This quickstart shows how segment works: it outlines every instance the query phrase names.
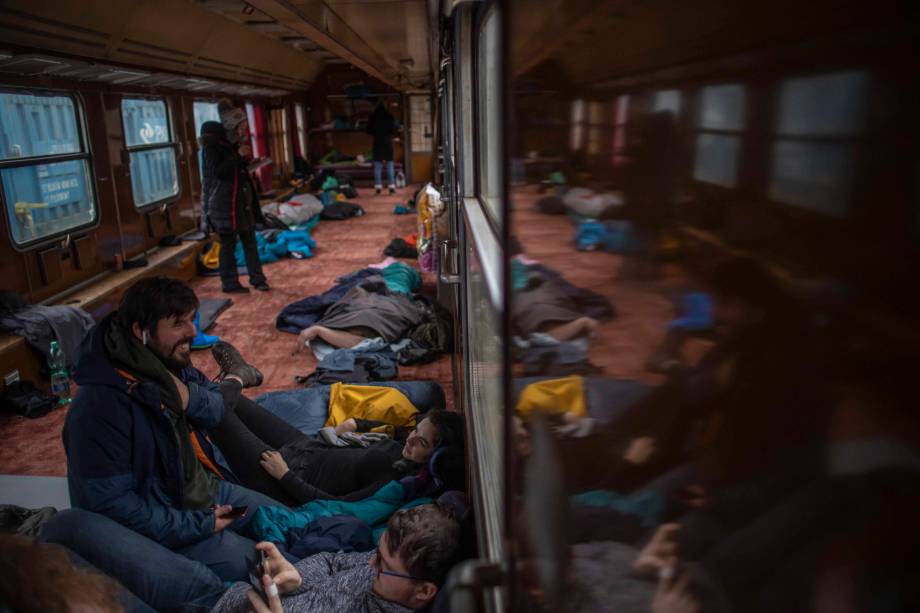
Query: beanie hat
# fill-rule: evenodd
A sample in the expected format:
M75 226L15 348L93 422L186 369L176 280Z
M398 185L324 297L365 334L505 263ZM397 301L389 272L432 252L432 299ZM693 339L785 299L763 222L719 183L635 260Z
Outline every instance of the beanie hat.
M236 142L236 129L238 125L247 119L246 113L241 109L233 105L232 101L225 98L218 101L218 110L221 122L227 133L228 139L232 142Z

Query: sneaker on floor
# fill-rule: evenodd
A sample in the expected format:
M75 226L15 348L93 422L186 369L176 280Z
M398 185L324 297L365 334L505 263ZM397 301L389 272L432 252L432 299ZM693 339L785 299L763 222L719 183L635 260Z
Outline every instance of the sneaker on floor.
M196 336L191 343L191 349L208 349L221 340L218 336L205 334L205 333L200 327L200 313L196 312L194 320L194 324L196 329Z
M380 185L374 185L375 195L380 195L382 191L382 186Z
M392 195L396 193L395 185L390 185L388 186L389 194Z
M222 286L222 293L234 293L238 294L249 293L249 289L241 285L236 285L238 286L234 286L227 288Z
M262 373L256 368L245 361L237 349L230 344L224 341L219 341L211 349L212 354L221 369L217 379L221 380L227 375L234 375L240 378L243 383L243 387L252 387L261 385L263 378Z
M266 292L270 290L270 288L266 281L252 286L253 287L259 291Z

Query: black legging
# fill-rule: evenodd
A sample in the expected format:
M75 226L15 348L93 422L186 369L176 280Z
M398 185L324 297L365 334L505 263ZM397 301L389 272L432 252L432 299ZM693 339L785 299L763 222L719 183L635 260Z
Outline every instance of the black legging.
M270 450L277 450L289 443L310 438L285 421L241 394L242 389L239 383L233 380L226 380L219 385L224 399L225 411L223 421L208 432L210 437L224 455L232 470L243 485L287 504L294 502L278 481L262 468L260 461L262 452Z

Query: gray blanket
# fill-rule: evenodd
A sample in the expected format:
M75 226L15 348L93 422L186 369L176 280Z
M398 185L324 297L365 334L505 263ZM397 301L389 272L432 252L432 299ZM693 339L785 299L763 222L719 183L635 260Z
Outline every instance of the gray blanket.
M0 319L0 329L24 337L28 343L48 357L51 340L57 340L63 352L68 368L72 369L76 362L79 345L95 323L90 314L79 308L60 305L52 306L34 305Z

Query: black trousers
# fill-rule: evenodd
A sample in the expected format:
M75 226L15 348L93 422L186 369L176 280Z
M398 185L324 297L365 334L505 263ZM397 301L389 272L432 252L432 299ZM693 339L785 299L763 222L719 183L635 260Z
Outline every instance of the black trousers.
M226 459L231 469L244 486L288 504L293 502L291 497L274 477L264 470L260 464L261 455L264 451L276 450L289 443L310 438L290 424L241 394L241 387L237 381L229 380L220 384L225 406L225 414L220 424L209 431L210 440L216 444Z
M259 257L255 230L251 230L219 234L220 249L219 262L219 270L223 289L231 289L240 285L235 255L237 236L242 244L247 268L249 275L249 282L252 287L266 282Z

